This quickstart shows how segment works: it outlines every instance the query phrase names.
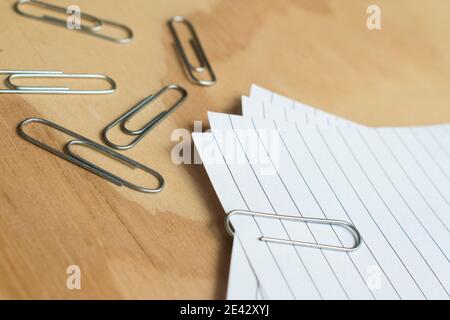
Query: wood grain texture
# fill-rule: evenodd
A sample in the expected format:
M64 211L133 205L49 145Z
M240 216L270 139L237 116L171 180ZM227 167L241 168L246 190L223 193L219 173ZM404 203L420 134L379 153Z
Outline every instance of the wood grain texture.
M254 82L312 105L368 125L412 125L450 122L450 28L448 22L449 2L445 0L385 1L345 0L245 0L132 0L60 0L61 5L77 4L86 12L127 24L135 31L135 39L130 45L119 45L18 16L12 11L13 0L1 0L0 5L0 69L59 69L69 72L105 73L118 81L118 92L108 96L0 95L0 142L0 298L125 299L171 298L180 299L225 298L231 243L223 228L223 211L201 165L173 165L170 159L170 151L176 143L169 138L176 127L192 130L194 120L202 120L207 128L206 110L239 113L240 95L248 93L250 85ZM168 83L178 83L188 89L190 96L187 103L157 128L127 155L161 172L167 180L166 190L156 195L141 194L112 184L25 142L16 133L16 125L27 117L44 117L98 141L101 129L143 98ZM171 15L185 15L194 23L219 80L215 87L201 88L189 83L174 51L173 41L165 23ZM369 31L366 27L366 7L375 2L382 7L382 31ZM82 272L82 291L66 290L66 267L72 264L80 265ZM43 136L53 141L50 133Z

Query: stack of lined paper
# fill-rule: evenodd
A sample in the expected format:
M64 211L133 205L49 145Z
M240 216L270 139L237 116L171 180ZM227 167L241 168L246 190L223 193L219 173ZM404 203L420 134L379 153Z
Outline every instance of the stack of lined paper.
M348 248L354 244L355 238L344 228L330 224L307 223L257 216L238 214L230 218L235 234L229 280L228 299L449 299L450 285L450 125L394 128L368 128L284 97L257 86L253 86L249 97L242 97L243 116L209 113L211 132L193 134L196 147L226 214L237 210L303 217L346 221L358 230L362 238L360 247L355 251L333 250L290 244L291 240ZM286 239L286 244L263 240L267 238Z

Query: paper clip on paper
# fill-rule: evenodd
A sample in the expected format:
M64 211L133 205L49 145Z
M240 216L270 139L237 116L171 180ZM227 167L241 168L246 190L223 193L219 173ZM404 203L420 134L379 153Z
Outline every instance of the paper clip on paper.
M125 186L134 190L145 193L158 193L164 188L164 179L158 172L144 165L84 137L72 131L47 120L38 118L32 118L24 121L19 124L18 129L19 135L27 141L43 149L56 155L81 167L119 186ZM121 162L135 169L138 168L148 173L158 180L158 188L151 188L139 186L115 175L110 172L103 169L73 152L72 147L77 145L81 145L90 148ZM33 123L39 123L59 131L76 139L67 143L64 151L58 150L36 139L25 133L24 127Z
M80 12L80 18L87 21L91 22L93 26L83 25L81 24L73 29L90 35L121 44L125 44L130 43L133 37L133 33L130 28L122 24L108 20L98 18L92 15ZM21 15L32 19L39 20L49 23L67 28L67 19L62 19L47 15L40 15L32 14L22 10L22 6L34 6L46 10L69 15L71 14L70 8L59 7L59 6L36 0L18 0L14 6L16 12ZM124 38L117 38L101 33L103 25L123 30L126 35Z
M182 16L175 16L168 21L168 25L174 38L176 48L180 56L188 74L191 80L196 84L204 86L213 86L217 81L215 74L208 60L194 27L193 27L192 23ZM176 23L183 23L188 29L191 36L190 43L196 55L198 61L200 65L199 66L195 66L190 62L181 40L175 26ZM206 72L209 74L209 79L199 79L198 75Z
M163 88L155 94L148 97L143 100L129 111L115 120L103 130L103 137L106 144L113 148L120 150L128 150L135 146L139 142L156 126L179 107L188 97L188 92L180 86L172 84ZM153 102L169 90L175 90L181 93L181 97L167 110L163 111L146 124L145 126L138 130L130 130L126 125L136 114L143 110L144 107ZM132 142L127 145L119 145L112 142L108 136L110 130L118 125L120 125L122 131L128 135L137 137Z
M283 221L303 222L302 223L320 224L341 227L348 231L354 237L354 245L350 247L329 245L285 239L275 238L263 236L259 238L260 241L283 244L305 247L344 252L349 252L356 251L361 246L362 240L360 233L354 225L348 222L340 220L299 217L285 215L281 215L239 210L229 212L225 220L225 226L228 233L233 237L235 233L231 223L231 217L239 215L253 217L258 217Z
M0 75L8 75L4 82L9 89L0 89L0 94L76 94L88 95L101 94L107 94L114 93L117 86L113 79L107 76L99 74L67 74L60 71L37 71L15 70L0 70ZM35 78L59 78L82 79L98 79L106 82L110 85L110 89L86 90L78 90L65 87L34 86L20 86L13 83L13 79L19 79L21 78L28 78L26 79Z

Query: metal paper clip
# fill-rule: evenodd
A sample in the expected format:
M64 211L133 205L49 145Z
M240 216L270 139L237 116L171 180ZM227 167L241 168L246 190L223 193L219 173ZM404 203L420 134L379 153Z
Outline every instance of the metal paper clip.
M20 0L15 3L14 8L17 13L26 17L38 20L42 20L46 22L60 26L67 27L67 20L54 17L46 15L34 15L21 10L21 6L25 4L60 13L65 14L69 16L68 9L63 7L58 6L40 1L36 0ZM80 13L80 18L89 21L94 24L91 26L83 25L79 25L82 31L89 29L94 30L100 30L102 24L101 20L91 15L84 13Z
M92 22L93 26L81 25L80 24L79 29L72 29L75 30L80 31L100 38L118 43L125 44L131 42L133 35L132 29L122 24L108 20L98 18L92 15L84 13L80 13L81 19L85 19ZM17 13L26 17L64 27L67 27L67 22L66 20L46 15L36 15L28 13L22 10L21 7L25 5L29 5L56 12L66 14L68 14L68 8L61 7L51 4L36 0L18 0L15 4L14 8ZM126 33L126 37L122 38L116 38L100 33L102 31L102 27L107 25L116 28L121 29Z
M266 218L284 221L290 221L316 224L320 224L341 227L347 230L354 238L354 245L351 247L337 246L292 240L268 237L264 236L259 238L260 241L298 246L344 252L349 252L356 251L361 246L362 240L360 233L354 225L348 222L340 220L299 217L284 215L280 215L269 213L264 213L248 211L237 210L229 213L225 220L225 226L228 233L232 236L234 236L235 232L231 224L231 218L237 215Z
M194 28L191 22L184 17L180 16L175 16L168 21L168 25L174 38L176 47L185 66L187 72L191 80L195 83L199 85L206 86L210 86L214 85L217 81L215 74L209 62ZM190 62L175 26L176 23L182 23L189 29L191 36L190 42L193 49L200 65L199 66L195 66ZM199 79L196 74L200 73L204 73L206 70L209 74L209 80Z
M72 131L47 120L38 118L32 118L24 121L19 124L18 129L19 135L27 141L43 149L56 155L81 167L119 186L124 186L140 192L149 193L158 193L163 189L164 183L163 177L156 171L114 151L84 137ZM83 158L75 154L71 148L76 145L82 145L90 148L119 161L135 169L136 168L141 169L148 173L158 180L158 188L150 188L138 186L103 169L97 166ZM47 145L25 133L24 127L32 123L38 123L43 124L59 131L76 139L69 142L66 146L65 152L56 149Z
M5 84L10 89L0 89L0 94L75 94L90 95L97 94L107 94L114 93L116 89L116 84L113 79L107 76L99 74L67 74L60 71L38 71L16 70L0 70L0 75L9 75L5 80ZM20 78L68 78L75 79L99 79L108 82L110 86L110 89L88 90L81 90L71 89L67 87L32 86L19 86L13 83L13 80Z
M188 92L183 88L177 85L173 84L165 87L155 94L148 97L143 100L129 111L115 120L103 130L103 137L106 144L113 148L120 150L127 150L132 148L139 142L157 125L162 121L186 100L188 96ZM172 106L168 110L163 111L146 124L145 126L138 130L131 130L126 127L127 122L131 120L131 118L141 111L145 106L153 102L166 92L169 90L175 90L181 92L181 98ZM137 136L132 142L127 145L117 145L110 140L108 136L109 131L119 124L122 130L127 134L133 136Z

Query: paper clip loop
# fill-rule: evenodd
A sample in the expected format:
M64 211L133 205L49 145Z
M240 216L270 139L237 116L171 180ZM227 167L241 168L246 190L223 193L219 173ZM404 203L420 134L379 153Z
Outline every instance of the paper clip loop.
M217 81L216 76L209 62L198 37L194 27L191 22L182 16L175 16L168 21L168 25L170 29L175 41L175 45L179 53L188 74L191 80L196 84L204 86L210 86L214 85ZM190 42L193 49L200 65L199 66L195 66L190 62L175 26L176 23L182 23L189 29L191 37ZM209 80L199 79L196 74L203 73L206 71L209 73Z
M235 233L231 223L231 218L236 215L265 218L278 220L299 222L315 224L323 224L341 227L347 230L354 238L354 245L351 247L329 245L285 239L275 238L263 236L259 238L260 241L283 244L312 248L345 252L349 252L356 251L361 246L362 240L360 233L354 225L348 222L340 220L299 217L284 215L239 210L235 210L228 214L225 220L225 227L228 233L233 237Z
M172 84L163 88L155 94L148 97L143 100L129 111L115 120L103 130L103 137L106 144L113 148L120 150L128 150L135 146L139 142L157 125L162 121L186 100L188 96L188 92L180 86ZM153 102L169 90L175 90L181 93L181 98L177 100L177 102L167 110L163 111L146 124L145 126L138 130L131 130L126 127L127 122L131 120L131 118L141 111L145 106ZM108 136L109 131L119 124L122 130L127 134L133 136L137 136L132 142L127 145L117 145L110 140Z
M81 25L77 28L73 29L94 36L117 43L124 44L131 42L133 35L132 29L122 24L108 20L98 18L92 15L84 13L80 13L80 18L93 22L93 26ZM41 1L35 0L18 0L14 6L16 12L21 15L32 19L39 20L67 28L67 21L65 20L43 14L44 15L36 15L28 13L22 10L21 7L25 5L29 5L56 12L65 14L69 14L69 8L61 7ZM115 28L122 29L127 36L123 38L116 38L100 33L104 25L108 25Z
M68 129L47 120L38 118L30 118L20 123L18 127L19 135L27 141L47 151L56 155L81 167L119 186L125 186L134 190L145 193L157 193L163 190L164 184L164 179L158 172L144 165L86 138ZM143 170L158 180L158 188L150 188L138 186L103 169L97 166L83 158L77 155L72 151L72 147L76 145L82 145L90 148L119 161L135 169L138 168ZM65 152L61 151L47 145L25 133L24 127L32 123L39 123L48 126L76 139L71 141L66 145Z
M37 71L15 70L0 70L0 75L8 75L5 81L6 86L10 89L0 89L0 94L75 94L84 94L82 95L107 94L114 93L117 86L113 79L107 76L100 74L67 74L60 71ZM55 78L88 79L99 79L108 82L110 86L110 89L88 90L76 90L65 87L32 86L19 86L13 83L13 80L19 78Z

